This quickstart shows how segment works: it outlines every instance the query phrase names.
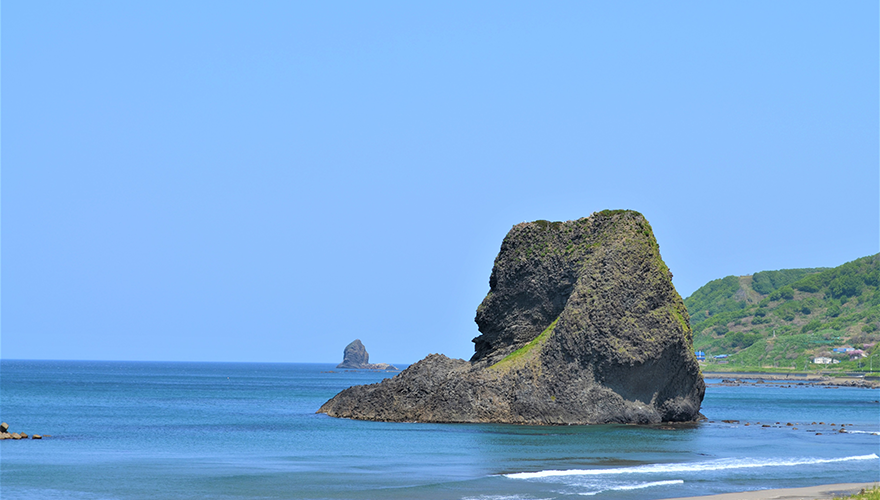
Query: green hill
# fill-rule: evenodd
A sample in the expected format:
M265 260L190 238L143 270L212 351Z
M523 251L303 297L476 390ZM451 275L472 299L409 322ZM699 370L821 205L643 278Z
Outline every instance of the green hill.
M818 369L809 361L819 356L840 360L839 364L821 365L822 369L866 370L870 359L850 361L848 355L831 351L837 347L852 347L864 350L872 355L880 353L880 254L855 260L834 268L793 269L761 272L748 276L730 276L709 282L685 299L694 333L695 349L705 351L708 362L718 363L713 356L727 354L727 367L738 369ZM874 371L880 370L880 356L873 359Z

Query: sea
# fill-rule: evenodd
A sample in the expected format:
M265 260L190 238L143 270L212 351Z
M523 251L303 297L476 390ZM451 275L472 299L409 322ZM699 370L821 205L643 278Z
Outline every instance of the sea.
M707 421L688 425L655 425L533 426L478 424L387 423L338 419L315 413L322 403L350 385L376 383L395 372L349 371L323 364L211 363L0 360L0 420L7 422L11 431L50 435L41 440L0 441L0 498L11 499L451 499L460 500L615 499L659 499L750 490L880 480L880 390L789 384L722 385L710 379L702 409Z

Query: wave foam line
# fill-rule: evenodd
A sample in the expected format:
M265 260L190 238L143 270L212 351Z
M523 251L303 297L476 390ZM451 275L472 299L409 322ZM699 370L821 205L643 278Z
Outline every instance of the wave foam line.
M481 495L478 497L465 497L461 500L553 500L552 498L534 499L531 497L523 497L519 495Z
M823 464L852 461L880 459L879 455L873 454L829 459L812 458L792 459L726 459L708 462L660 464L655 464L623 468L595 469L548 470L544 471L504 474L505 477L516 479L530 479L566 476L594 476L624 474L643 474L677 472L692 472L750 468Z
M668 480L664 481L659 481L629 485L622 485L597 491L580 493L581 496L592 496L607 491L633 490L666 485L679 484L683 484L684 480Z

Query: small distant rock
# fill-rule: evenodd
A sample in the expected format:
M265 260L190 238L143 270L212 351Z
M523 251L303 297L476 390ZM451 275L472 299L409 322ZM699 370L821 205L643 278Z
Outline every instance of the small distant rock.
M42 439L42 436L38 434L36 434L32 436L32 439Z
M396 367L390 364L386 363L378 363L376 364L372 364L368 365L370 370L371 369L376 370L381 370L396 371L397 369Z
M397 371L397 368L392 365L385 363L369 364L369 355L360 339L356 339L345 347L344 352L344 360L335 368L360 369L387 370Z
M2 422L1 424L0 422L0 433L6 433L9 427L7 423L6 422Z

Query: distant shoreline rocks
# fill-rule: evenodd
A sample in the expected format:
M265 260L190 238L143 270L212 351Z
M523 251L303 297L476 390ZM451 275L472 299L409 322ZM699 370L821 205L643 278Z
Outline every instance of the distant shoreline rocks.
M52 437L49 435L43 435L37 434L29 435L24 432L9 432L9 426L5 421L0 424L0 440L20 440L29 438L35 440L39 440L45 437Z
M345 347L344 352L344 360L335 368L342 369L365 369L374 370L399 371L396 367L387 363L377 363L373 364L369 363L369 355L360 339L356 339Z
M845 387L872 389L880 389L880 382L873 380L867 380L863 378L845 377L838 377L819 375L764 373L758 374L739 372L703 372L705 380L721 380L715 385L730 386L765 384L781 387L812 386Z

